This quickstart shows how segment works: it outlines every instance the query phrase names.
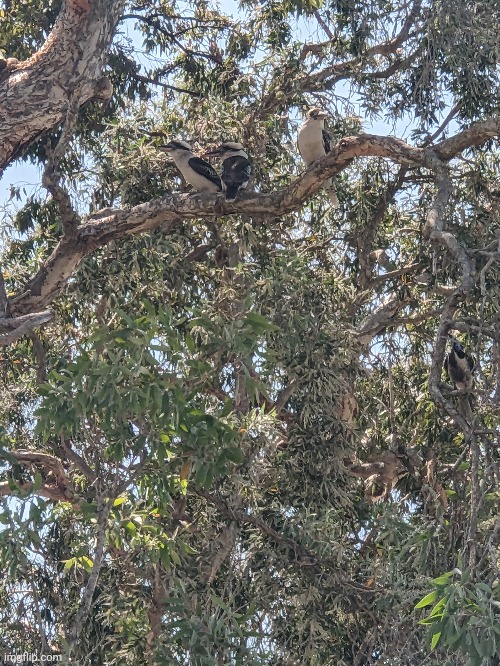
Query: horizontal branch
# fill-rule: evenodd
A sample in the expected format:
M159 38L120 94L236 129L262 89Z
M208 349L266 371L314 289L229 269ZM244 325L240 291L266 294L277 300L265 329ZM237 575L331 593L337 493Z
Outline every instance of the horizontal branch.
M13 488L8 482L0 483L0 496L17 496L19 492L28 495L32 493L43 498L53 502L66 501L72 501L59 487L55 486L43 485L36 489L34 482L29 482L21 484L17 484Z
M300 209L307 200L319 191L326 180L338 174L357 157L383 157L404 165L426 167L434 171L438 160L432 146L424 149L412 146L395 137L363 134L342 139L327 156L315 163L283 189L270 193L242 193L241 199L235 202L227 202L222 194L185 194L171 195L129 208L116 209L108 208L91 215L76 231L74 237L63 237L38 272L23 289L24 293L10 302L12 315L21 315L44 308L59 295L83 258L97 249L124 237L152 230L162 225L165 230L171 229L179 220L208 219L218 218L235 214L280 216ZM462 148L466 145L477 145L477 137L473 130L477 125L479 137L491 136L496 126L486 121L476 125L455 137L455 143L441 142L440 147L451 158L458 147Z
M400 296L397 294L390 294L379 307L362 321L356 332L359 343L364 348L368 348L373 338L383 332L389 326L393 324L396 316L402 309L408 305L411 300L410 293Z
M17 317L2 319L0 321L0 332L8 331L0 336L0 346L7 346L12 344L25 335L29 334L36 328L43 324L48 322L53 319L54 313L50 310L31 313Z
M470 128L466 129L459 133L434 145L433 150L440 159L447 161L451 159L463 151L469 148L481 145L490 140L500 136L500 116L498 116L474 123Z
M0 483L0 496L16 495L19 491L28 494L31 492L52 501L65 501L75 503L76 499L74 490L70 480L67 476L60 460L49 454L36 451L10 451L4 453L1 457L10 460L14 460L23 465L33 468L41 468L44 473L44 481L38 488L36 483L32 481L27 481L20 484L12 484L8 482Z

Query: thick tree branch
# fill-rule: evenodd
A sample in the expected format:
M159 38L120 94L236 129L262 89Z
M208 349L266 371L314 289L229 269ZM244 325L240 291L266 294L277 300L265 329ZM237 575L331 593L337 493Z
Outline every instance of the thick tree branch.
M83 258L97 249L123 237L152 230L162 225L166 231L179 220L208 219L238 213L252 215L262 214L279 216L299 209L305 201L319 191L326 180L338 174L357 157L384 157L403 165L426 167L435 171L437 158L431 148L422 149L412 146L397 138L364 134L342 139L325 158L318 161L298 177L293 180L287 188L268 194L244 193L238 201L229 204L222 195L188 194L172 195L125 209L105 209L87 218L87 222L80 225L74 237L63 237L51 255L24 289L24 293L11 301L12 315L21 315L44 308L59 295ZM445 144L446 152L452 157L456 146L463 147L467 140L471 146L477 144L476 136L471 129L459 134L455 145ZM497 131L495 124L476 123L480 137L490 136Z
M68 501L73 500L65 494L63 490L56 486L43 485L39 488L35 488L34 482L28 482L21 484L17 484L14 489L8 482L2 482L0 485L0 496L17 496L19 491L27 495L31 493L53 502Z
M65 439L63 435L60 435L60 444L62 451L75 465L84 475L90 483L94 483L96 479L96 474L84 460L83 458L72 449L70 444Z
M67 146L69 142L78 118L78 97L74 94L67 110L65 123L56 147L53 151L49 142L46 147L47 161L42 178L42 183L51 195L58 207L64 235L70 236L75 234L80 219L73 207L68 193L60 184L61 175L59 171L59 165L64 155Z
M16 494L19 490L26 493L33 492L52 501L66 501L75 503L76 499L73 487L67 476L60 460L49 454L35 451L9 451L8 456L9 460L13 459L26 466L33 468L40 468L44 474L44 482L39 489L31 481L16 485L15 487L8 483L0 483L0 496L12 495ZM2 457L6 458L6 454Z
M34 354L38 365L37 368L37 382L40 384L45 383L47 379L47 356L42 342L37 334L33 330L26 335L31 341Z
M109 99L113 90L108 80L101 77L115 28L124 6L124 0L66 0L53 29L41 49L26 61L16 63L0 81L0 173L28 145L42 134L57 126L64 118L71 100L75 95L78 107L92 99Z
M471 127L457 134L434 145L433 150L439 158L446 161L451 159L466 149L484 144L487 141L496 137L500 136L500 117L494 117L486 120L474 123Z
M148 609L148 618L151 631L147 634L146 643L146 648L145 653L148 665L155 665L154 653L155 643L162 632L162 617L164 613L166 594L165 586L162 580L162 567L159 561L154 568L153 587L150 605Z
M356 331L359 343L363 348L367 348L370 344L373 338L383 332L387 326L393 324L397 313L410 302L411 298L410 294L406 294L402 296L394 294L387 297L383 303L371 314L365 318Z
M22 337L31 333L36 328L45 323L49 322L53 318L54 314L50 309L45 311L31 313L17 317L0 320L0 331L9 331L0 336L0 346L7 346L15 342Z

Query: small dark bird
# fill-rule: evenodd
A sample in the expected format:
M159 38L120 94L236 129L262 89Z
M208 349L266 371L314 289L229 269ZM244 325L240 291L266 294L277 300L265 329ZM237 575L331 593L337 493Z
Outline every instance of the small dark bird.
M445 360L445 368L450 380L459 391L471 391L473 384L473 371L475 363L473 357L467 354L462 344L456 338L451 337L452 345L450 352ZM470 398L469 394L464 396L459 396L459 404L462 415L470 421L472 417L472 411Z
M210 163L198 157L194 156L191 146L187 142L179 140L174 140L160 147L160 149L170 154L185 180L199 192L208 192L213 193L221 191L222 187L221 181L216 171Z
M445 360L445 367L450 379L458 390L471 390L473 382L472 374L474 366L474 359L469 355L467 355L462 344L456 339L452 337L452 346L450 352Z
M321 109L316 107L309 110L306 119L298 131L297 143L300 154L307 167L311 166L315 162L323 157L331 151L331 137L324 128L324 124L328 114ZM325 184L325 189L333 206L338 208L339 202L336 193L334 189L332 180L328 180Z
M216 149L205 154L212 155L220 157L222 161L222 172L221 174L222 186L227 201L235 201L240 190L247 187L252 170L252 167L247 154L242 144L233 142L227 142L222 144Z

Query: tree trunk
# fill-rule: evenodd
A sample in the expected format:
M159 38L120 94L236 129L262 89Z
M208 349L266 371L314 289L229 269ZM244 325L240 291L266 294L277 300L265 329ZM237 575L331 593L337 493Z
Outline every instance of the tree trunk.
M0 61L0 175L8 164L19 155L23 149L45 132L50 130L63 120L70 102L77 96L79 106L92 99L109 99L112 93L111 83L102 76L112 38L124 5L124 0L66 0L53 29L41 49L26 61L21 62L11 59Z

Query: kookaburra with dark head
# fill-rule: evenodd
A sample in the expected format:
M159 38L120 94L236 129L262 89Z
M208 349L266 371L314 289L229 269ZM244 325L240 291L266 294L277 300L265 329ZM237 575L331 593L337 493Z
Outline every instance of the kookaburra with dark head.
M247 154L242 144L234 142L225 142L216 149L205 154L221 157L222 163L222 174L221 172L222 187L228 201L234 201L239 191L247 187L252 171L252 166Z
M325 119L327 118L327 114L322 110L318 108L313 108L308 111L306 119L299 129L297 142L299 151L307 167L311 166L315 162L323 157L331 151L331 139L329 134L324 128ZM332 180L325 181L325 189L333 206L337 207L339 203L337 196L334 189Z
M459 391L471 391L473 384L473 371L475 363L473 357L467 354L462 344L456 338L451 337L452 346L450 351L445 360L445 368L450 380ZM466 395L459 396L459 404L461 413L470 422L472 415L470 396Z
M213 193L220 192L222 188L221 180L216 171L210 163L198 157L194 156L191 146L187 142L179 140L174 140L160 147L160 149L170 154L176 166L184 178L193 188L199 192L204 192Z

